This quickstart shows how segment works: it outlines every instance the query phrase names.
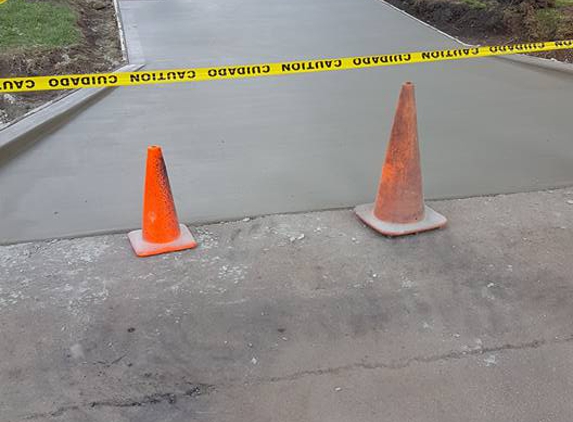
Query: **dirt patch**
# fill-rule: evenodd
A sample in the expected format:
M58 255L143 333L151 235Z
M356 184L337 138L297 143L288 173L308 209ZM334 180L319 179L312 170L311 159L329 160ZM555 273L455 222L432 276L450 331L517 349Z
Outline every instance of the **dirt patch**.
M481 0L386 0L390 3L414 16L467 43L476 45L517 43L556 40L567 40L573 38L573 7L557 7L554 0L543 0L518 2L507 0L503 1ZM573 50L562 50L552 52L531 54L537 56L555 59L573 63Z
M82 73L93 73L104 72L116 69L121 66L124 61L122 53L113 0L74 0L71 5L78 15L77 25L82 34L82 41L76 45L68 47L52 47L18 48L0 54L0 73L1 77L34 76ZM70 93L70 91L46 91L42 92L0 95L0 125L16 120L31 110L49 101Z

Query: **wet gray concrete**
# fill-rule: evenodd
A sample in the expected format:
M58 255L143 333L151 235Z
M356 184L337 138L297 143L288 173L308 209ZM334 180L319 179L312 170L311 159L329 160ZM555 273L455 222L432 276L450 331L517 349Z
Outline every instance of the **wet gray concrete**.
M194 227L199 244L197 249L144 259L135 258L125 235L40 242L0 247L0 419L4 422L190 422L349 422L416 422L569 421L573 419L573 326L573 260L573 190L435 202L430 205L450 218L447 229L392 240L375 234L347 210L263 217L248 221Z
M426 193L431 198L469 196L573 184L572 120L573 76L495 59L482 59L470 61L416 65L390 68L192 84L117 89L62 127L47 135L39 144L0 167L0 241L6 242L139 227L140 223L145 147L155 143L163 145L181 220L194 223L270 213L334 208L369 202L373 198L400 84L407 79L417 83L420 131ZM217 65L397 52L454 46L453 41L376 0L201 0L123 1L121 7L135 22L149 68Z

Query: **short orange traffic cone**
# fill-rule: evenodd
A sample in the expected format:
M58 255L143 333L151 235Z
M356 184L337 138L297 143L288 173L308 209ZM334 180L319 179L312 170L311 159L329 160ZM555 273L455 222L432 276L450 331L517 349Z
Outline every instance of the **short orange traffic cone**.
M403 84L398 102L390 139L387 150L378 191L375 203L357 206L354 211L362 221L380 233L389 236L397 236L411 234L438 228L444 226L447 221L445 217L424 205L418 141L416 108L413 83L408 82Z
M169 252L195 248L197 244L189 230L186 226L179 224L161 147L152 145L148 149L143 208L143 229L128 233L129 240L136 254L143 257Z

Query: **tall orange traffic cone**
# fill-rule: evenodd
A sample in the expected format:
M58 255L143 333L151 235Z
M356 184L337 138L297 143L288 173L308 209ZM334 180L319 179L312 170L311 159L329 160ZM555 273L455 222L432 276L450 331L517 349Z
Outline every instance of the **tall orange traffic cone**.
M179 224L161 147L152 145L148 149L143 207L143 229L128 233L129 240L136 254L143 257L169 252L195 248L197 244L189 230L186 226Z
M445 217L424 205L418 141L416 108L414 90L414 85L409 82L403 84L398 102L390 139L387 150L378 191L375 203L357 206L354 211L362 221L380 233L389 236L397 236L411 234L438 228L444 226L447 221Z

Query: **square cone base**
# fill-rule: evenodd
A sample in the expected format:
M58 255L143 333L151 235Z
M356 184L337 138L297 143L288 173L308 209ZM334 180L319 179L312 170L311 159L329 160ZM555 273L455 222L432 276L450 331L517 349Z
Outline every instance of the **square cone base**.
M144 257L182 250L195 248L197 244L189 229L180 223L180 234L178 238L171 242L165 243L152 243L143 239L142 230L136 230L128 233L129 240L137 256Z
M376 231L384 235L393 237L412 234L435 229L442 227L447 223L447 219L443 216L425 205L424 219L413 223L402 224L386 222L378 219L373 213L374 203L356 206L354 210L358 217L366 224Z

